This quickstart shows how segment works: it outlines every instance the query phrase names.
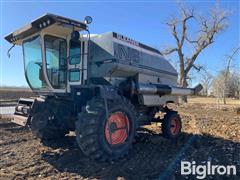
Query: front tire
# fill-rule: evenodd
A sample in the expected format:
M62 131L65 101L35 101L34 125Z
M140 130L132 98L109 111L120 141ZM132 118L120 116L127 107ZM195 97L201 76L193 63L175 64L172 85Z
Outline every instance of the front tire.
M76 123L76 139L79 146L85 155L95 160L107 161L115 160L126 155L131 147L135 135L136 129L136 114L133 106L127 99L123 98L116 101L110 101L109 99L108 106L109 115L110 116L106 117L106 113L104 100L101 98L94 98L86 103L88 104L83 108L83 112L79 113L78 120Z
M47 111L43 111L45 112L39 112L33 115L33 116L31 119L31 129L32 133L34 136L42 141L52 140L62 138L69 132L65 129L64 129L57 127L55 122L49 122L49 117L52 117L50 113Z

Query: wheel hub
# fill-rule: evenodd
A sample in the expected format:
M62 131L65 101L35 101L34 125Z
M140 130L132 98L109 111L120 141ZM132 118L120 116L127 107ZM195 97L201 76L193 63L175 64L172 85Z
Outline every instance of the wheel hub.
M114 133L117 129L117 125L116 122L111 122L109 126L110 130L109 128L110 132L110 133Z
M105 137L107 141L110 145L114 145L121 144L125 142L129 134L129 120L127 116L124 113L120 112L114 112L116 113L112 113L107 120L105 126Z
M173 135L175 135L179 133L180 128L180 124L177 118L175 118L171 120L171 125L170 130Z

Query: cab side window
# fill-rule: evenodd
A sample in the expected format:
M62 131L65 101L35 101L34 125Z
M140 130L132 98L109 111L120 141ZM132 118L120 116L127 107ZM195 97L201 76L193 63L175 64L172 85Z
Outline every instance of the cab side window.
M70 56L69 63L70 65L79 64L81 60L80 57L81 59L81 45L80 41L70 41L70 54L69 58Z

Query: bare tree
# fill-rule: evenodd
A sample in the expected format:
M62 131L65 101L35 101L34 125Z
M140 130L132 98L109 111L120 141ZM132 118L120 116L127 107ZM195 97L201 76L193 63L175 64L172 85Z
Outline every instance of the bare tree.
M218 105L221 99L224 105L225 103L226 105L226 97L236 98L239 99L240 97L240 73L238 72L234 72L228 71L230 72L226 73L226 70L222 71L220 71L214 78L212 83L213 93L214 95L217 99ZM227 73L228 74L227 77L226 76Z
M226 72L224 70L222 71L221 71L215 76L212 84L213 88L213 93L214 95L217 99L217 104L219 107L220 99L224 99L223 98L226 93L227 95L229 91L229 88L228 90L229 85L225 84L224 85ZM229 79L227 79L226 82L229 82ZM230 77L229 75L228 77Z
M239 72L231 72L231 63L233 62L234 58L234 57L240 49L240 48L234 48L230 54L226 56L226 65L223 70L219 72L219 74L214 78L213 83L213 88L214 94L217 98L218 103L219 101L219 99L223 99L223 103L226 104L226 97L230 97L239 98L240 90L240 76Z
M238 71L234 71L236 72L232 72L230 75L229 82L227 82L228 87L229 85L228 89L229 89L228 93L228 97L239 99L240 97L240 72Z
M223 103L226 104L226 94L227 82L229 78L230 68L231 62L232 62L235 55L236 55L240 48L234 48L230 55L227 55L226 61L227 59L227 64L224 75L223 90Z
M176 17L171 20L167 23L171 31L171 33L177 43L174 47L165 49L161 52L165 55L168 55L173 53L177 53L179 62L179 71L180 75L179 80L179 84L183 87L188 87L187 78L188 74L192 68L199 70L202 68L196 65L195 66L195 62L201 52L211 44L213 43L216 35L227 27L227 22L228 12L217 7L216 7L205 17L201 15L196 15L193 8L189 9L179 4L179 8L181 13L181 17ZM188 27L191 20L194 20L197 24L199 28L197 36L192 35L190 38L189 29L192 29ZM183 49L188 49L187 45L191 44L194 50L190 56L187 56ZM181 99L186 103L186 96Z
M213 75L209 72L205 70L201 73L201 83L203 87L202 94L202 95L207 96L209 95L209 90L212 84L213 79Z

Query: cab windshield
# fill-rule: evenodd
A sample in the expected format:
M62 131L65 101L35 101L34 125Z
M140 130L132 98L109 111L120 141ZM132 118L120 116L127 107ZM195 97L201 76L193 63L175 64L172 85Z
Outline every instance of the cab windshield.
M46 83L43 76L42 65L42 57L41 44L41 40L40 36L36 36L23 42L23 47L24 61L25 73L26 79L29 85L33 90L36 89L43 89L47 87Z

